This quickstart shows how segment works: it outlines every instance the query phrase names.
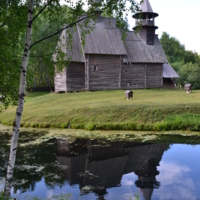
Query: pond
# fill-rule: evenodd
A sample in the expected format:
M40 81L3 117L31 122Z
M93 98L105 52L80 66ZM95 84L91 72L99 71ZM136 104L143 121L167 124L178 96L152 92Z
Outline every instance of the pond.
M125 200L135 199L146 200L155 200L200 199L200 180L200 140L199 136L187 137L189 136L178 136L160 135L145 141L134 140L130 141L116 140L95 139L60 137L46 137L44 133L30 133L22 132L19 139L12 191L12 197L20 200L31 199L68 199L91 200L95 199L118 200L116 199ZM2 132L0 136L0 191L4 187L6 171L6 167L9 155L10 133Z

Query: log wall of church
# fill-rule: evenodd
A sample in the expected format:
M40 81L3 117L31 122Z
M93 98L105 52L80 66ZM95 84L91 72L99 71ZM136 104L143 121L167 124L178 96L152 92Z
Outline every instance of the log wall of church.
M124 89L130 89L149 88L158 88L163 87L162 78L162 73L163 69L162 68L162 64L141 64L134 63L130 64L121 64L121 88Z
M132 89L137 88L135 89L141 88L145 88L145 64L122 64L121 67L121 88L124 89Z
M84 63L75 62L71 62L67 68L67 73L66 71L67 77L67 91L80 91L85 90L85 67Z
M110 55L90 55L89 58L89 90L98 90L115 89L119 89L119 78L120 66L121 62L120 60L120 56Z
M163 87L163 83L162 78L163 80L162 76L163 70L162 64L147 64L146 73L146 87L149 88L159 88Z
M88 77L87 81L88 85L86 89L85 82L85 77L86 71L84 63L72 62L68 65L67 71L65 67L61 73L57 73L54 79L55 87L55 92L77 91L90 90L95 90L118 89L129 89L152 88L159 88L163 87L162 75L163 69L162 64L148 64L140 63L125 64L120 62L120 56L102 55L89 55L89 61L87 65Z
M65 92L67 91L66 84L66 67L65 67L62 72L56 72L54 79L54 82L55 92ZM56 67L55 68L56 70Z

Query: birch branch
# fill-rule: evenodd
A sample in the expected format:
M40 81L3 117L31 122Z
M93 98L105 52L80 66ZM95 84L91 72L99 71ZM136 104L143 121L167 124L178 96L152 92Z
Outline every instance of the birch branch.
M33 17L32 22L46 9L50 4L53 0L49 0L48 3L46 3L44 7Z
M75 22L74 22L67 26L52 34L37 41L30 46L30 49L37 44L41 42L54 36L60 33L64 30L68 28L72 27L78 23L92 16L87 16L85 17L80 19Z

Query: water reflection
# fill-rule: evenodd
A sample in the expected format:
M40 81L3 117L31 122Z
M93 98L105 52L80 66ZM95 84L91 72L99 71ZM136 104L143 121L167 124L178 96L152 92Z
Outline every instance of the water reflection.
M124 174L133 172L138 175L138 179L135 183L137 187L141 189L142 194L145 200L150 200L154 189L159 187L160 183L156 181L156 177L159 173L157 168L164 152L169 148L169 144L146 144L126 142L112 142L83 140L77 140L70 144L67 140L57 140L58 150L56 158L61 165L67 165L68 167L64 172L67 180L69 181L71 185L75 184L79 184L82 194L93 191L100 199L104 199L104 196L107 192L107 188L120 187L120 182Z
M13 179L13 192L16 193L34 192L37 183L44 181L46 186L50 190L54 190L57 186L62 187L67 184L79 186L80 193L84 195L92 191L96 195L98 199L106 199L106 194L108 194L108 189L113 188L120 188L123 174L135 173L138 177L134 185L139 188L145 200L150 200L155 188L159 188L161 183L157 181L156 176L159 175L158 167L164 152L169 149L169 144L162 144L127 142L113 142L100 140L78 139L74 141L53 138L44 140L36 145L29 145L29 141L38 139L39 135L28 135L25 133L21 133L17 153L17 157ZM1 143L0 150L0 182L5 178L7 162L9 155L9 148L8 144L10 137L7 133L0 136Z
M28 191L34 191L35 186L37 182L41 181L43 177L45 177L45 181L48 186L54 187L54 183L53 185L52 182L53 177L49 177L52 170L55 172L58 177L61 173L61 177L57 178L56 183L61 186L66 181L63 176L62 169L59 169L55 162L56 160L55 153L57 150L56 139L52 139L37 145L38 146L32 145L26 145L26 143L33 139L34 140L38 136L38 134L34 137L25 133L21 133L21 138L19 139L19 143L17 153L17 158L14 171L12 184L14 193L18 192L21 193ZM0 138L1 142L0 151L0 179L3 183L3 179L6 175L7 164L9 156L9 148L10 134L3 134Z

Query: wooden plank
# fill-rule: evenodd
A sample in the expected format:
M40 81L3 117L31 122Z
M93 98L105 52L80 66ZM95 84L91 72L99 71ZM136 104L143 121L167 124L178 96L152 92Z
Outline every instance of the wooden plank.
M79 38L79 34L75 27L69 29L70 32L66 33L66 29L64 30L66 34L65 38L66 42L67 42L65 46L66 54L70 59L71 57L71 61L76 62L85 62L84 52L82 46L81 39ZM69 38L69 34L73 35L72 36L72 42L71 44L71 39ZM72 45L72 49L71 47Z
M90 56L88 54L88 60L87 71L88 75L87 86L87 90L90 90L90 77L89 66L90 60Z
M145 65L143 64L122 64L121 73L121 88L124 89L145 88ZM130 87L129 85L130 83Z
M67 79L68 74L68 70L66 68L66 91L65 91L66 93L68 91L67 82L68 77Z
M176 71L167 63L164 63L163 66L163 77L166 78L180 78Z
M80 43L81 48L81 52L78 53L82 54L84 60L85 62L85 56L84 49L82 43L80 31L78 25L77 26L77 30Z
M119 73L119 90L121 87L121 66L122 60L122 56L120 56L120 60Z
M60 71L59 73L57 72L55 73L54 82L55 92L65 92L67 91L66 84L66 66L61 73ZM56 71L56 67L55 65L55 69Z
M71 62L68 67L67 72L67 91L80 91L85 90L85 72L84 63L79 63Z
M86 55L85 71L85 89L86 91L89 90L89 55Z
M95 26L93 25L92 24L93 30L91 30L89 34L86 35L85 41L84 51L86 54L90 54L119 55L126 55L126 50L123 42L121 38L122 38L120 30L116 27L116 19L110 19L110 20L103 18L100 19L95 22L94 21ZM77 28L79 29L81 35L81 31L80 28Z
M154 40L154 45L147 45L144 41L146 40L145 36L142 36L142 37L138 34L134 34L136 33L132 31L128 31L127 33L126 31L127 36L125 39L125 44L127 53L129 58L132 63L166 63L168 62L164 52L157 35L155 35ZM145 33L145 31L142 32ZM144 37L143 39L141 38Z
M162 71L161 76L161 85L163 88L163 64L161 67L161 73Z
M87 65L88 61L87 58L88 60L87 55L85 55L85 64L84 62L85 70L85 90L87 90Z
M120 60L120 56L100 55L90 55L89 70L89 75L90 79L89 80L89 84L90 90L98 90L115 89L119 89L119 78ZM94 70L94 65L96 68L96 70Z
M161 88L162 86L162 64L147 64L147 88Z
M145 73L144 71L145 77L145 89L147 87L147 83L146 78L147 80L146 72L147 74L146 69L146 62L145 65Z

